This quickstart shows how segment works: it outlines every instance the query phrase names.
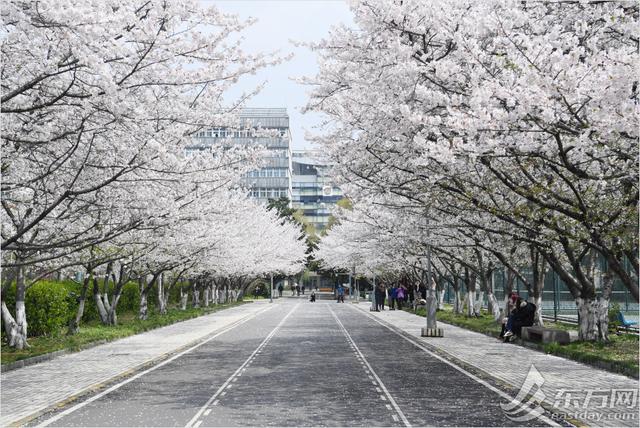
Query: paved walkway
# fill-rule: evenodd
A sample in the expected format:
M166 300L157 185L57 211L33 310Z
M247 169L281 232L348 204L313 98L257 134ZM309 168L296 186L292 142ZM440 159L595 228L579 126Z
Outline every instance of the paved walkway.
M64 355L46 362L2 373L1 378L2 389L1 396L0 426L8 426L31 416L42 413L52 407L98 388L109 382L126 376L173 354L189 348L216 334L252 318L261 312L274 307L264 300L227 309L208 315L192 319L112 342L72 354Z
M562 414L591 426L638 426L638 395L639 381L625 376L612 373L569 360L512 344L504 343L483 334L477 333L455 326L440 322L437 325L445 330L445 338L420 338L421 327L425 326L425 319L403 311L369 312L370 302L359 303L357 308L415 338L417 342L426 344L429 348L443 352L489 375L493 378L519 391L529 374L528 386L533 386L528 392L534 393L537 389L533 384L540 386L544 396L544 402ZM528 374L532 365L538 371L539 375L534 372Z

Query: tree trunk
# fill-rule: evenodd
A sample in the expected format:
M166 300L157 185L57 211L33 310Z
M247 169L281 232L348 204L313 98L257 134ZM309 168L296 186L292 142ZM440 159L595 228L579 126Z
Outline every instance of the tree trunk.
M488 306L488 310L492 315L495 321L498 321L502 318L501 314L500 305L492 291L487 294Z
M542 295L539 295L534 297L534 302L533 302L536 306L536 310L534 320L534 324L540 326L544 326L544 321L542 315L543 304L542 299Z
M92 279L93 285L93 292L94 302L96 306L98 314L100 318L102 324L106 325L110 325L109 319L109 315L107 310L104 304L103 297L100 292L98 279L94 275Z
M164 273L159 276L157 283L157 294L158 310L161 315L165 315L167 312L167 299L165 295L164 282Z
M192 304L193 308L199 308L200 306L200 291L198 286L198 282L194 282L192 285Z
M23 297L22 301L16 301L16 317L14 319L4 301L2 301L1 306L2 319L9 346L19 350L30 347L27 341L27 329L26 314Z
M586 341L608 341L608 315L609 299L601 297L591 298L575 298L578 311L579 339Z
M453 310L455 314L462 314L463 312L463 306L464 304L462 298L460 289L458 288L459 289L455 289L455 294L454 305Z
M183 287L180 287L180 306L181 310L186 310L187 306L188 298L188 294L186 293L184 293Z
M477 297L475 301L474 307L474 311L476 315L480 315L481 314L481 310L484 300L484 291L480 290L481 291L477 292Z
M17 267L16 282L16 292L15 315L15 320L12 316L3 302L2 314L8 327L6 330L9 346L14 347L20 350L30 346L27 342L27 324L25 302L26 284L25 286L24 267Z
M139 280L140 295L139 306L139 313L138 317L140 320L144 320L148 319L148 294L147 279L145 278Z
M441 287L437 296L437 310L444 310L444 301L445 291L443 287Z
M505 269L507 276L505 283L503 284L504 298L504 307L503 318L508 317L510 313L509 302L509 296L513 291L513 287L516 277L514 273L509 269Z
M84 279L78 302L78 306L75 317L71 319L68 328L67 335L73 335L79 332L79 325L83 315L86 298L86 296L91 278L88 274Z
M209 290L210 292L209 286L205 286L204 290L203 291L203 303L204 307L209 307L210 303L210 297Z

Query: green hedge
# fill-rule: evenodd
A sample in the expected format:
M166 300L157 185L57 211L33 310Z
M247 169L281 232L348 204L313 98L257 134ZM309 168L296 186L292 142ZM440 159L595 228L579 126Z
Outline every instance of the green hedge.
M64 330L77 311L82 284L69 280L61 281L41 280L26 290L25 301L29 336L53 335L58 334ZM136 282L128 282L123 288L117 310L119 314L130 312L137 313L139 306L140 289ZM86 297L82 321L85 322L94 321L99 319L93 296L93 284L89 284ZM14 314L15 304L15 283L7 291L2 297L10 311ZM169 305L179 304L179 289L182 284L188 292L188 283L178 283L170 292ZM149 291L148 300L149 310L153 311L157 305L156 288ZM109 283L109 296L112 297L113 283ZM4 337L4 327L1 333ZM101 290L103 284L100 280Z
M58 333L62 327L66 326L74 315L77 304L73 295L75 284L71 281L62 282L42 280L27 289L25 295L25 303L29 336L49 335ZM15 304L15 283L7 291L3 299L10 311L14 314Z

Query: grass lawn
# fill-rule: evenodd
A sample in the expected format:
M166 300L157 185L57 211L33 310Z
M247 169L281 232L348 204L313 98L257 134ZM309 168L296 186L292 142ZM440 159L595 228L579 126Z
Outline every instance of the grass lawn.
M8 347L3 337L1 356L1 363L4 364L61 350L76 351L89 344L100 341L112 341L156 328L204 315L244 303L245 302L236 302L227 304L217 305L205 308L181 310L177 308L171 308L165 316L155 313L150 313L148 319L144 321L137 319L137 314L133 312L118 314L118 326L104 326L97 321L81 324L79 333L68 337L65 330L60 331L58 335L33 337L28 339L30 349L16 350Z
M639 360L639 336L631 334L618 334L610 333L610 342L606 343L577 341L567 345L561 345L554 343L544 345L544 352L589 364L604 364L610 367L601 367L627 375L634 374L638 378ZM445 310L438 311L436 318L440 321L492 336L498 338L501 328L494 320L492 316L483 311L480 317L469 317L453 313L451 306L445 306ZM557 323L545 321L545 327L567 330L577 330L577 326L565 323ZM418 309L418 315L425 316L425 309Z

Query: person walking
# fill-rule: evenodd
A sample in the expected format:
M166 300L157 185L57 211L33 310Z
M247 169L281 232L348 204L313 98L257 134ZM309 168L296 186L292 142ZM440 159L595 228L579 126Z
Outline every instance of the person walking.
M405 299L406 295L406 289L403 287L405 286L401 286L396 289L396 299L397 307L398 309L402 309L402 305Z
M376 288L375 292L376 306L376 311L384 310L385 294L385 288L384 286L381 282Z
M279 297L282 297L283 290L283 286L282 283L280 283L277 288Z
M397 288L392 283L392 286L388 289L387 294L388 292L388 298L389 306L390 310L395 310L396 297L397 293Z
M297 296L301 296L300 295L301 288L300 290L300 285L296 284L295 287L297 294Z
M301 287L302 296L303 295L305 294L305 287L304 282Z
M344 303L344 289L341 284L339 284L336 290L337 296L337 302L340 303Z

